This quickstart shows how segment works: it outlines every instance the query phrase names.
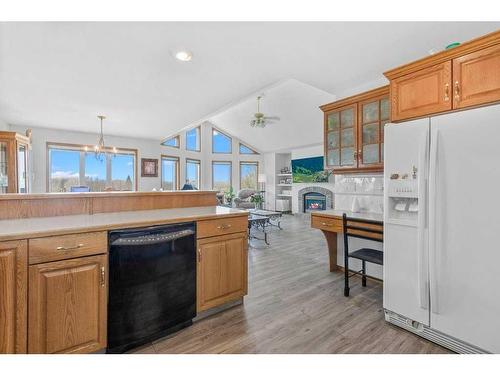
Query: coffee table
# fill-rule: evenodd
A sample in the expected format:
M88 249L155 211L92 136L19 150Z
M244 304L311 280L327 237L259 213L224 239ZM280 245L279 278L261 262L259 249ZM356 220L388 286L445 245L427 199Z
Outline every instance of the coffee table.
M269 217L259 215L250 213L248 220L248 240L253 239L265 241L266 245L270 245L267 234L266 228L269 224ZM259 231L259 229L263 232L264 238L258 237L252 234L251 229L253 228Z
M281 223L282 213L277 211L273 211L260 209L251 209L249 210L250 214L262 216L267 217L269 220L267 224L268 225L270 226L274 226L282 230Z

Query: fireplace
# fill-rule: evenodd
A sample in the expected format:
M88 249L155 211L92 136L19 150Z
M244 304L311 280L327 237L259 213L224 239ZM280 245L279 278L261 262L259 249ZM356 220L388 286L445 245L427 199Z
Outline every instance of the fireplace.
M308 192L303 195L303 212L305 213L315 211L326 210L326 197L324 194L317 192Z

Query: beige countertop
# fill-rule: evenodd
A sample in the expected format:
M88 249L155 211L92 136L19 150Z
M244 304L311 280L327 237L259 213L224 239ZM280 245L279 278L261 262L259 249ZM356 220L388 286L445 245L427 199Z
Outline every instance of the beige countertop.
M348 217L355 218L364 219L368 220L383 221L383 214L379 213L365 212L359 212L355 213L347 210L343 210L331 209L332 210L317 211L311 214L319 216L324 216L328 217L329 216L342 217L343 214L346 213Z
M248 215L248 212L232 208L213 206L206 207L195 207L121 212L63 216L9 220L0 220L0 241L32 238L52 235L87 232L154 225L203 220L222 217L243 216Z

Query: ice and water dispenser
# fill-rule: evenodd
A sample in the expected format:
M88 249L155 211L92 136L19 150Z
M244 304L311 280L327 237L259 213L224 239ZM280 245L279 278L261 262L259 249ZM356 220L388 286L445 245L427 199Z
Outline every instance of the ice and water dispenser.
M411 174L407 173L404 174L396 173L391 174L389 179L387 188L388 204L388 210L389 218L396 221L403 221L417 224L418 214L419 209L417 169L414 166Z

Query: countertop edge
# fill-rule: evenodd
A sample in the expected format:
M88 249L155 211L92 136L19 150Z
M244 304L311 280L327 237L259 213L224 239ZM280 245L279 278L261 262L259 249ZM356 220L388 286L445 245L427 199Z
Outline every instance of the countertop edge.
M194 215L183 217L167 219L157 219L132 221L125 223L116 223L96 225L91 225L83 227L79 227L59 229L38 231L27 231L24 233L18 233L10 235L0 235L0 242L7 241L26 240L35 238L48 237L57 235L61 235L81 233L88 233L101 231L105 231L130 228L135 227L143 227L153 225L169 224L196 221L201 221L219 218L226 218L233 217L248 216L249 212L240 212L224 213L214 214ZM45 219L50 219L50 217L46 217Z

